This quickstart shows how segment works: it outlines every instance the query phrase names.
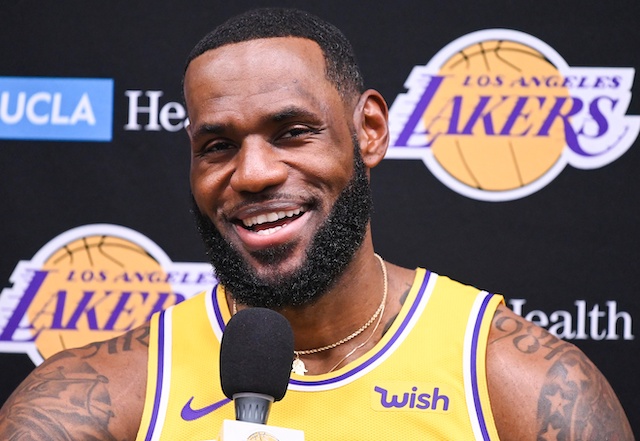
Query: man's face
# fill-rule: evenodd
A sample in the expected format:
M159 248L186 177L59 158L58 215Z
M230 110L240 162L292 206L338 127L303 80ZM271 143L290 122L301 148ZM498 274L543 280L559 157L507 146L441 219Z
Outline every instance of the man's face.
M189 133L192 147L191 184L197 210L206 218L238 257L244 268L261 284L277 285L284 280L300 277L300 271L308 262L318 231L325 226L336 201L346 188L354 187L354 145L351 126L352 115L331 83L325 78L323 53L313 41L296 38L273 38L228 45L205 53L192 61L185 76L185 94L190 121ZM225 280L224 269L230 255L211 256L221 279L239 300L244 301ZM366 230L369 206L352 208L358 212L366 211L364 225L351 241L359 246ZM349 216L349 209L339 222L355 222L356 215ZM349 251L348 261L355 251ZM353 226L345 229L359 230Z

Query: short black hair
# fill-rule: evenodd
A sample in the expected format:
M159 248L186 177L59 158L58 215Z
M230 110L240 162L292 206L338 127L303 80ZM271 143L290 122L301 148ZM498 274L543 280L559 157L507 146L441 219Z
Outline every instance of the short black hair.
M359 96L364 90L364 82L352 46L348 40L338 28L316 16L302 10L287 8L261 8L250 10L232 18L217 27L203 38L192 50L188 57L185 68L185 72L192 60L208 51L226 45L264 38L287 37L298 37L314 41L319 45L323 53L325 61L326 77L333 84L343 100L347 101L350 97Z

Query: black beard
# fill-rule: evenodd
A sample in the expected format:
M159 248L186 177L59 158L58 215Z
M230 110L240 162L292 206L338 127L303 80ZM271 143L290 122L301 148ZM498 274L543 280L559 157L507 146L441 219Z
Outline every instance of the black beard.
M354 174L335 202L328 217L318 229L300 267L288 276L260 277L235 248L231 243L224 239L210 219L202 214L193 199L193 211L199 231L204 241L209 259L213 266L218 279L231 294L236 301L244 305L277 309L310 304L327 292L352 260L355 253L361 246L366 233L372 210L371 192L365 166L361 156L357 139L354 136ZM287 246L273 248L253 255L261 261L275 263L286 257L289 250Z

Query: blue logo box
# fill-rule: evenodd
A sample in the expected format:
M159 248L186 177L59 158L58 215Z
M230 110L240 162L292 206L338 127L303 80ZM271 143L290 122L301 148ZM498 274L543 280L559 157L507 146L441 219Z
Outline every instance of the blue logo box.
M9 77L0 77L0 139L29 140L111 141L113 128L113 99L114 79L83 78Z

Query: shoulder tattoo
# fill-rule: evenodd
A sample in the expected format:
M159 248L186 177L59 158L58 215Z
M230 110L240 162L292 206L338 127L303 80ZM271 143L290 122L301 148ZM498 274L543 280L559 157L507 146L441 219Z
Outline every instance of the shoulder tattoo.
M634 439L623 410L613 390L603 376L581 351L573 349L562 354L547 372L544 384L540 392L537 415L539 431L537 440L585 440L589 439L622 441Z
M537 404L537 440L607 440L626 441L634 438L623 410L613 390L604 377L587 357L573 345L557 337L540 327L536 326L520 317L514 317L497 310L493 322L494 328L499 331L498 337L492 343L502 340L509 341L515 349L524 354L535 354L553 362L546 373Z
M108 378L94 370L86 361L78 363L51 366L34 371L19 387L9 399L0 415L0 425L10 441L26 439L37 441L56 439L98 439L112 441L117 440L109 431L109 422L115 416L111 408L111 400L106 386L109 382Z
M114 355L123 352L128 352L133 350L135 345L138 344L148 348L149 342L150 326L147 325L142 327L134 329L118 337L106 341L96 342L90 344L82 348L87 353L81 358L91 358L95 356L103 350L110 355Z
M24 440L43 441L48 440L95 439L110 441L118 441L110 431L109 423L119 416L114 412L108 387L110 379L90 363L98 354L109 356L134 350L137 345L148 346L149 327L141 327L133 330L119 337L103 342L92 343L82 348L61 352L51 357L41 366L33 371L22 383L11 396L0 411L0 438L11 440Z

